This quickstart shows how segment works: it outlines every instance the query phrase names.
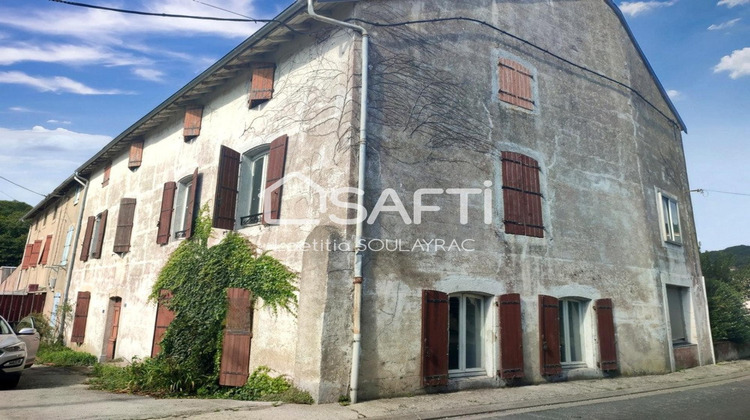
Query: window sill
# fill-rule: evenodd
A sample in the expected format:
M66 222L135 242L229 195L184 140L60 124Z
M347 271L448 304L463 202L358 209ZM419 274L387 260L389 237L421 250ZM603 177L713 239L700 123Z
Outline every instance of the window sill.
M587 363L583 362L562 362L561 365L563 370L571 370L576 369L589 368L588 367Z
M487 376L486 370L482 368L477 368L475 369L470 369L462 371L449 371L449 379L469 378L481 376Z

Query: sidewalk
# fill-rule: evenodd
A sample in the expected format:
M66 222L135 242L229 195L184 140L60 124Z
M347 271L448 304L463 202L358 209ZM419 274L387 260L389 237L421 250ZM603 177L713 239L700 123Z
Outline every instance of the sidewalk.
M278 420L287 419L347 419L370 418L425 419L451 417L496 412L630 395L662 390L681 388L730 380L750 376L750 359L690 369L669 374L594 380L588 380L497 389L498 388L368 401L348 406L329 404L312 406L294 405L270 405L252 407L252 412L241 409L220 412L220 418L244 418ZM192 417L202 419L216 418L217 413Z

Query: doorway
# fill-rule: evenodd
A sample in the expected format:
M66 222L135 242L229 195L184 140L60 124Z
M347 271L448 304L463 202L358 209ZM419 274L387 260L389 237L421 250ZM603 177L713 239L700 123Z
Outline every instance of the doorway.
M104 334L107 334L105 360L113 360L115 356L119 326L120 315L121 311L122 299L119 297L112 297L109 302L109 306L107 323L107 327Z

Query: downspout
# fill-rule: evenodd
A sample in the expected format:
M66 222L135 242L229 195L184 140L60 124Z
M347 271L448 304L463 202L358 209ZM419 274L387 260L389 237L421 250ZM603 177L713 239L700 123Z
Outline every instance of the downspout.
M355 235L355 261L353 281L353 331L352 358L350 382L350 403L357 403L360 362L361 342L361 320L362 286L363 277L362 270L364 249L359 246L362 241L365 214L364 203L364 196L366 176L366 157L368 84L369 62L368 58L369 52L369 33L363 27L316 14L313 5L313 0L308 0L308 14L313 18L322 22L355 30L361 34L361 88L360 111L358 184L359 193L357 197L357 221Z
M63 299L63 305L68 302L70 288L76 252L81 230L84 211L86 203L87 195L89 184L88 180L81 178L77 172L74 173L74 180L84 187L83 196L80 202L78 217L74 238L71 244L71 249L69 252L69 257L68 266L66 272L66 281ZM65 311L62 311L60 319L60 331L59 340L64 343L64 337L66 317Z

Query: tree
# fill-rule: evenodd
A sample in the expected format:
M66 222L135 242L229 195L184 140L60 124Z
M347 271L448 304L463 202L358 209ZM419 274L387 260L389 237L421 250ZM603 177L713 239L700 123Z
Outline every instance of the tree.
M0 266L18 266L21 262L23 256L28 230L30 226L30 222L21 222L21 218L33 207L23 202L15 201L4 201L0 200Z
M729 253L715 252L709 253L705 252L701 254L701 264L706 283L706 291L711 322L712 336L715 341L722 340L727 340L739 343L750 342L750 311L744 306L748 296L748 282L747 269L737 269L733 255Z

